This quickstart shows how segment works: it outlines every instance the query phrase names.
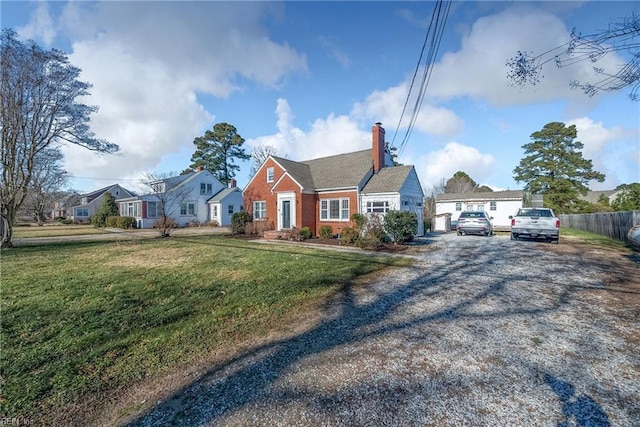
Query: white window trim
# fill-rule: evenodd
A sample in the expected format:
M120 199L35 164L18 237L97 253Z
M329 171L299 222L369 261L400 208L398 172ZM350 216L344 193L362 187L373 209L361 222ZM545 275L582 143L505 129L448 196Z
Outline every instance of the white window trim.
M260 201L254 201L253 204L253 219L257 221L262 221L266 220L266 216L267 208L266 201L262 200ZM260 216L256 216L256 212L260 212L264 215ZM258 209L259 204L264 209Z
M319 209L320 209L319 214L320 221L331 222L345 222L349 221L350 202L350 198L328 198L320 200ZM338 212L338 218L330 218L331 210L331 201L338 201L339 205ZM346 218L343 218L343 211L346 209L347 214ZM323 218L323 211L327 212L326 213L326 218ZM326 208L323 209L323 202L327 203L326 204ZM345 207L345 201L346 203L346 208Z
M391 208L390 209L390 204L388 200L374 200L370 201L366 201L366 212L369 213L387 213ZM377 204L382 204L382 206L374 206ZM381 211L377 210L381 209Z
M196 204L192 202L186 202L180 204L180 216L196 216ZM189 213L189 207L192 206L193 208L193 213ZM183 213L183 205L185 208L185 213Z
M273 167L268 167L266 170L266 177L267 183L271 183L274 182L275 178L275 168Z

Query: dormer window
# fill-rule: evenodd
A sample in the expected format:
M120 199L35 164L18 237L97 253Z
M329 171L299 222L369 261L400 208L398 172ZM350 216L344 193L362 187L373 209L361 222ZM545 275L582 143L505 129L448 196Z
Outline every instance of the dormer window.
M275 174L274 167L270 167L268 168L267 169L267 182L269 183L274 181Z

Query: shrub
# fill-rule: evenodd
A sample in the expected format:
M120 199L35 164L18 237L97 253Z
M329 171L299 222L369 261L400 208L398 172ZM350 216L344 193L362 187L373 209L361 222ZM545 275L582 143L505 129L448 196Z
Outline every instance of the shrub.
M322 225L319 229L319 237L325 239L329 239L333 238L333 229L331 226L327 225Z
M54 220L55 221L60 222L64 222L62 221L66 220L66 217L62 216L57 216L59 217L55 217Z
M261 219L253 222L246 225L245 232L246 235L263 235L264 231L271 230L275 229L274 223L267 220Z
M351 221L356 225L353 227L358 234L363 230L367 222L367 218L365 214L355 213L351 215Z
M384 218L385 229L395 244L412 240L417 232L418 225L417 216L414 212L392 210L387 212Z
M213 227L219 227L220 225L218 221L216 220L210 220L205 223L206 226Z
M136 228L136 218L127 216L126 217L120 216L108 216L105 222L105 226L111 228L116 228L127 229Z
M106 227L113 228L117 228L118 226L118 220L119 216L109 216L108 218L107 216L105 223Z
M313 234L310 228L311 227L306 226L304 227L302 227L300 231L300 236L301 240L305 240L310 239L313 237Z
M351 227L344 227L340 235L340 240L342 244L351 245L355 243L358 238L358 232L355 228Z
M381 216L376 214L373 214L367 218L362 232L362 236L377 240L381 243L385 240L386 234Z
M252 215L245 211L241 211L233 214L231 219L232 223L232 234L243 234L246 232L246 228L247 224L252 222Z
M169 217L166 216L159 219L155 222L153 227L159 230L161 237L169 237L173 229L177 228L178 225L176 221Z
M115 218L117 218L117 227L120 228L125 229L129 229L136 228L136 220L134 217L126 216L120 216Z
M191 221L188 225L188 227L200 227L201 225L200 221L196 219L196 220Z
M300 236L300 231L298 228L294 227L287 232L286 237L287 240L298 241L302 240Z

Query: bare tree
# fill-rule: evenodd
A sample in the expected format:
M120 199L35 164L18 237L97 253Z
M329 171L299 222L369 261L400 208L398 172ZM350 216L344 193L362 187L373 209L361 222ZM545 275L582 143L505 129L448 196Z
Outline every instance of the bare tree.
M269 156L278 154L277 150L274 146L268 145L261 145L253 148L251 152L251 156L253 163L249 172L249 180L256 174L259 169Z
M154 173L146 173L142 182L150 188L150 194L149 201L156 202L158 219L154 225L159 231L161 237L169 237L173 229L177 228L178 224L174 217L179 211L180 207L187 199L189 194L188 189L179 185L182 181L183 175Z
M56 196L60 194L61 188L66 184L68 175L66 171L62 169L61 164L63 157L61 151L57 148L49 148L44 150L35 156L34 167L31 183L28 187L24 205L29 214L33 215L39 226L42 225L46 219L46 212L51 212Z
M626 63L620 66L614 74L609 73L601 67L593 66L594 75L602 77L597 83L587 83L576 81L569 82L571 87L581 89L590 97L602 92L617 91L631 86L630 98L635 101L640 100L638 92L640 86L640 18L636 13L632 13L630 17L625 17L611 22L608 28L589 35L583 36L574 29L568 42L537 55L529 52L518 51L514 57L507 60L506 64L510 69L506 77L518 86L535 85L539 83L543 77L542 72L543 67L553 61L559 69L584 61L588 61L595 64L609 53L616 52L626 53L628 58Z
M33 41L20 42L14 30L4 29L0 38L1 45L0 60L0 131L2 135L0 202L3 221L2 246L11 246L13 224L17 213L25 199L28 187L31 183L37 156L47 148L66 143L78 145L97 152L111 153L119 150L118 146L95 137L88 124L90 114L97 111L97 107L76 102L76 98L87 96L90 84L78 80L80 69L71 65L66 55L58 50L45 51Z
M427 196L425 197L423 213L424 216L425 232L428 227L429 230L433 229L436 212L436 196L445 192L445 180L446 179L442 178L428 190L425 189L424 192Z

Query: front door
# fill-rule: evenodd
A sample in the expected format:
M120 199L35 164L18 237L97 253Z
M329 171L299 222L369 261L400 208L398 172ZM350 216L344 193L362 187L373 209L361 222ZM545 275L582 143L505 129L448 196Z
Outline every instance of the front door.
M283 229L290 229L291 227L291 201L289 200L282 200L281 211L282 216L281 227Z

